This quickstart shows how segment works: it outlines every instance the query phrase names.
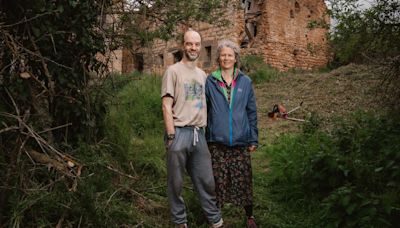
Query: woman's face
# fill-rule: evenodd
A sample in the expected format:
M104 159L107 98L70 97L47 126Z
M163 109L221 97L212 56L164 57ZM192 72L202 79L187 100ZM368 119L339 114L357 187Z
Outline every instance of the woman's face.
M224 69L232 69L234 66L236 62L235 54L232 48L227 47L223 47L220 52L219 59L219 63L221 68Z

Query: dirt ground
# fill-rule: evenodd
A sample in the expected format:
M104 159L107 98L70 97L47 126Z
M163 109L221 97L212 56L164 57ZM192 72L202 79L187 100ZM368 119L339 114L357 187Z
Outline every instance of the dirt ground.
M256 85L255 88L258 110L258 120L260 143L273 143L275 139L283 134L300 131L301 122L279 119L274 120L268 117L267 113L272 111L274 104L282 104L289 111L303 102L301 108L289 114L288 117L305 119L315 112L321 120L321 126L328 131L332 129L332 121L336 118L341 118L358 110L375 110L379 108L381 103L378 99L377 86L381 83L371 67L351 64L326 73L291 73L276 80Z

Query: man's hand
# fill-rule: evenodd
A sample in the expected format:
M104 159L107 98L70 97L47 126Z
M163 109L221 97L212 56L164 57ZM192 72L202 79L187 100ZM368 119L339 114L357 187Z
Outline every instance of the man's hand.
M167 137L165 145L166 147L167 148L171 146L175 138L175 134L168 134Z
M250 145L247 149L247 151L251 153L252 152L256 151L257 147L257 146L254 145Z
M162 98L162 108L164 121L165 129L168 134L167 133L167 138L165 142L165 146L167 150L170 146L171 146L173 141L175 138L175 130L173 120L172 110L173 98L170 96L167 95Z
M165 146L167 149L172 145L173 141L173 139L167 139L165 145Z

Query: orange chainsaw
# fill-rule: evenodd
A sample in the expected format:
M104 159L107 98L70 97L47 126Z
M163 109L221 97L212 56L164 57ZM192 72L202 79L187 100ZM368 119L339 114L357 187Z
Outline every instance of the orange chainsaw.
M288 115L293 112L301 108L303 101L298 106L294 108L289 111L286 111L286 109L283 105L279 104L275 104L271 112L268 112L268 117L275 119L280 118L288 120L303 122L307 120L290 117Z

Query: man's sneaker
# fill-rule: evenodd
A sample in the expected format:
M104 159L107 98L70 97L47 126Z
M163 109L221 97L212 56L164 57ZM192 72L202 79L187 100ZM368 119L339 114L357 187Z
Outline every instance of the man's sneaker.
M247 228L257 228L257 226L254 216L252 216L248 218L247 221Z
M216 223L212 224L211 228L212 227L213 228L222 228L223 226L223 219L222 218Z
M188 227L186 223L182 224L178 224L174 227L179 228L187 228Z

